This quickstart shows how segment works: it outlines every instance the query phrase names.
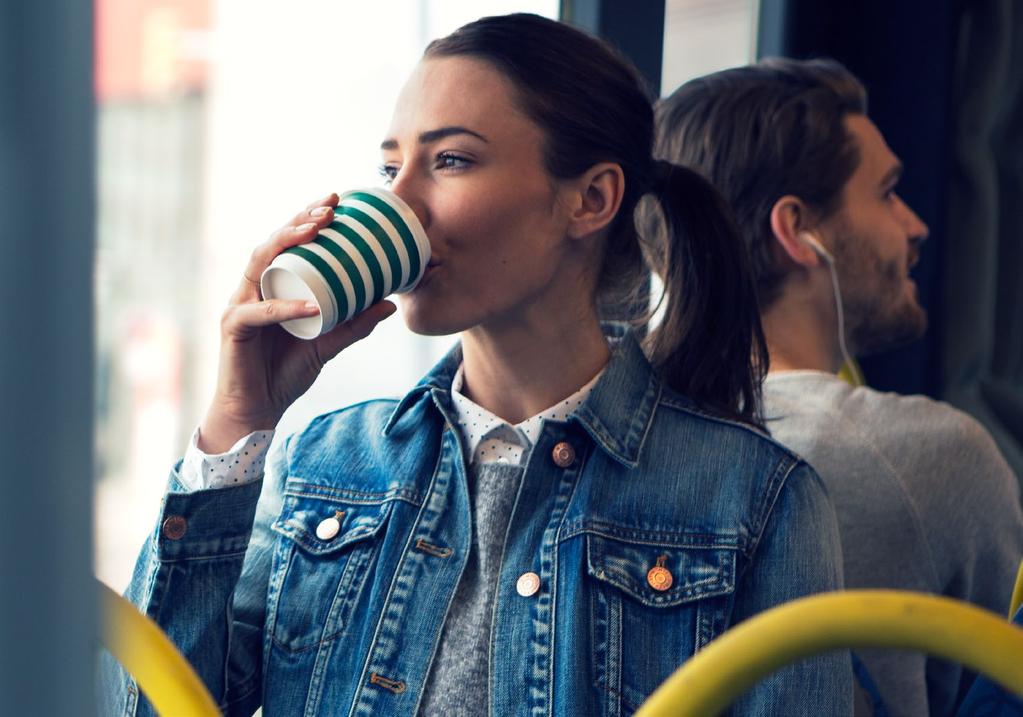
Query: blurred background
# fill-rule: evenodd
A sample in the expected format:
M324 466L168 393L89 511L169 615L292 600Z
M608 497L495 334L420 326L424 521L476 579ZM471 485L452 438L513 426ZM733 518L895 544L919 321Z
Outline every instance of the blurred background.
M482 15L526 10L572 22L605 37L634 59L655 92L667 94L689 78L770 55L837 57L864 80L870 93L871 115L907 168L899 192L932 228L915 275L932 323L927 336L909 347L864 361L868 382L881 389L924 393L953 402L983 420L1016 470L1023 471L1023 235L1023 8L1017 0L863 0L854 4L798 0L392 0L378 3L297 0L291 3L242 3L237 0L42 0L0 6L0 200L6 262L0 263L0 400L4 409L0 490L0 714L88 714L95 639L93 573L119 591L126 585L138 547L152 528L165 478L203 413L215 379L219 317L251 249L304 205L332 191L378 183L379 145L400 87L428 41ZM287 413L278 433L288 433L318 413L372 396L401 394L446 351L454 339L415 337L394 318L330 364L313 388Z

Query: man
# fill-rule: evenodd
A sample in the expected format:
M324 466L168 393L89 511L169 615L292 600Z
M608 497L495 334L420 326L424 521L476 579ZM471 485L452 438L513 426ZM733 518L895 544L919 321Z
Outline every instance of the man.
M946 404L920 396L901 396L853 386L835 376L847 351L862 356L918 338L926 328L926 316L909 273L929 230L895 192L902 166L866 114L866 92L856 78L836 62L773 60L713 74L685 84L658 106L658 156L702 171L732 204L755 271L771 366L764 388L766 424L776 439L805 456L821 475L835 503L841 529L847 587L900 589L944 594L1005 615L1023 548L1023 522L1016 479L988 434L975 420ZM908 652L864 651L860 653L891 715L949 714L967 687L971 677L956 665Z

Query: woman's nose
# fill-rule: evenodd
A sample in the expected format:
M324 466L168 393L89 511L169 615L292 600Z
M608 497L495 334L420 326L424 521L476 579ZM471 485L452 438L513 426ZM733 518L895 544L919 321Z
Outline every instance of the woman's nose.
M403 167L391 182L390 190L406 203L410 207L424 229L428 232L430 221L430 213L423 189L417 183L412 173Z

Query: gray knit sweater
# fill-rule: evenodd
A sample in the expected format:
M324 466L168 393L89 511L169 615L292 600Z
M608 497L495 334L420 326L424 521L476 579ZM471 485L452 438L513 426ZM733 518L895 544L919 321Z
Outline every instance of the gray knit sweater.
M470 496L473 513L473 531L467 563L444 625L439 650L429 673L420 709L422 717L474 717L487 714L489 703L489 650L495 593L500 573L505 536L517 493L524 471L522 466L491 462L474 465L475 479L471 481Z
M846 588L888 588L934 593L965 600L1003 615L1007 610L1023 549L1023 525L1017 480L987 432L972 418L946 404L918 396L905 396L852 387L832 375L811 370L770 374L764 388L766 423L774 438L805 457L822 478L835 505L841 530ZM914 652L858 651L872 676L891 715L949 715L969 680L960 667Z

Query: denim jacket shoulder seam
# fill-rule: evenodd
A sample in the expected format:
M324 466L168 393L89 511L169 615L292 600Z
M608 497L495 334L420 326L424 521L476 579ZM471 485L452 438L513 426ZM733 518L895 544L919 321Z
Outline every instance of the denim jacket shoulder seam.
M754 555L762 539L768 520L787 481L794 471L801 466L809 466L802 459L794 458L787 460L783 458L775 467L770 476L765 482L762 490L757 497L756 504L761 509L754 514L754 521L751 527L750 542L747 555Z
M662 393L660 403L665 406L696 417L717 423L731 426L741 429L745 432L767 440L794 458L799 458L791 450L774 440L768 433L752 425L712 413L701 409L694 403L676 394L667 387Z

